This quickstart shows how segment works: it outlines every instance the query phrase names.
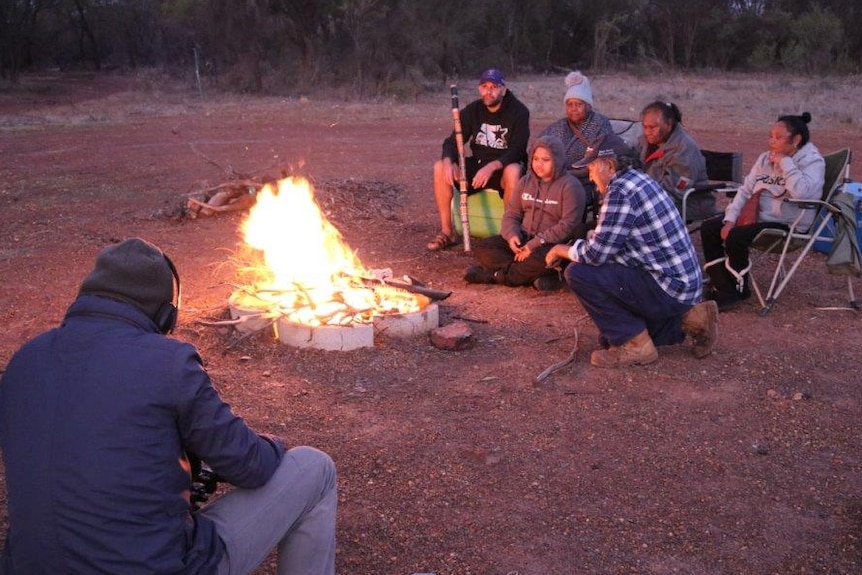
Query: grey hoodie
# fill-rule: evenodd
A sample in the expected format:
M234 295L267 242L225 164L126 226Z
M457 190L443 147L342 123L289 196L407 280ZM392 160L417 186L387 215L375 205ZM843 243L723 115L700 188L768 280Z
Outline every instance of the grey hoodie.
M546 243L550 244L565 243L571 240L578 224L582 223L586 206L586 194L583 187L577 178L568 173L563 173L566 166L565 149L561 140L555 136L541 136L531 144L528 156L528 165L530 165L534 151L540 147L549 150L554 162L554 177L548 182L541 181L530 167L526 175L522 177L503 215L501 227L501 235L507 242L513 237L518 236L527 241L525 246L533 250Z

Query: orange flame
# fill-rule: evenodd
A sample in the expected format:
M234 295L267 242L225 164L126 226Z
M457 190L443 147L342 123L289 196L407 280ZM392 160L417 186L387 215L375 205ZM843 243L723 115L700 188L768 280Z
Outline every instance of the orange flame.
M332 325L372 321L374 315L418 311L421 307L419 299L401 290L373 288L363 282L374 275L364 267L357 256L344 241L340 232L329 222L316 203L313 189L308 181L302 178L291 177L279 181L277 191L270 185L264 186L257 195L257 200L242 225L243 238L248 245L263 253L263 265L257 271L264 278L251 289L257 299L269 306L272 314L285 316L289 321L312 326L326 324Z

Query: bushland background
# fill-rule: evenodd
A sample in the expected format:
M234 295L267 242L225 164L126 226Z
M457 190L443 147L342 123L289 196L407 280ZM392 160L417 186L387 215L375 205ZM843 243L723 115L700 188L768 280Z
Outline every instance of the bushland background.
M0 77L14 79L23 71L52 67L64 70L131 70L157 67L202 90L215 87L242 92L296 95L321 86L360 96L400 95L411 98L447 79L471 77L480 69L494 65L508 73L545 73L571 69L644 71L690 70L785 71L801 75L858 72L862 58L862 5L853 0L536 0L438 0L431 2L412 0L39 0L0 0Z

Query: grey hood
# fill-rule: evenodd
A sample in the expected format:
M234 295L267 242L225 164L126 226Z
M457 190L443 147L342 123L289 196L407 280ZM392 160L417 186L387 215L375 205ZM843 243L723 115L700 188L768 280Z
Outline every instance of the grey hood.
M532 173L531 167L529 164L532 160L533 153L536 148L541 147L549 150L554 161L554 179L560 177L566 168L566 160L565 147L561 139L552 135L545 135L539 137L531 143L528 152L528 170Z

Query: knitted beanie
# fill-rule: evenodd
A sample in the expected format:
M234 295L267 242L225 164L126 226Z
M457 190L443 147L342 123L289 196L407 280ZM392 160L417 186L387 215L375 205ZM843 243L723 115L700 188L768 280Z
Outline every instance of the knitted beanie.
M564 98L564 105L566 100L573 98L578 99L592 106L593 100L590 82L588 78L579 71L575 71L568 74L565 79L565 84L567 88Z
M79 290L79 295L89 294L103 296L133 304L143 311L149 318L154 318L163 304L173 302L174 282L173 274L169 264L162 251L153 245L139 238L133 238L103 249L96 258L95 268L83 281Z

